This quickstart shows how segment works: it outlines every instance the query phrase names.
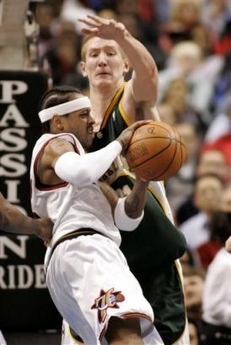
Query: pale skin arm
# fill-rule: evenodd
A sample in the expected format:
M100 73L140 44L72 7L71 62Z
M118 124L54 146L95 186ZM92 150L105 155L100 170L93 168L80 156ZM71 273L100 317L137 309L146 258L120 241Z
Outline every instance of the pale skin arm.
M125 54L133 71L131 78L125 87L124 95L122 100L124 109L129 113L131 104L135 107L135 105L145 101L153 106L156 102L158 89L158 72L157 67L153 58L144 45L131 35L122 23L117 22L112 19L106 19L93 15L88 15L87 17L78 20L88 26L81 31L86 34L92 34L92 33L101 38L114 40L118 43ZM135 118L131 119L135 121Z
M2 193L0 193L0 229L6 232L16 234L24 234L35 235L39 237L44 241L47 242L51 239L53 224L49 219L45 218L38 219L34 219L25 215L15 206L10 203L3 197Z
M149 104L146 102L142 103L141 102L140 106L136 112L136 121L139 120L145 119L146 120L150 120L158 122L162 121L160 119L160 118L157 107L155 105Z
M231 254L231 235L227 240L225 244L225 247L227 251Z

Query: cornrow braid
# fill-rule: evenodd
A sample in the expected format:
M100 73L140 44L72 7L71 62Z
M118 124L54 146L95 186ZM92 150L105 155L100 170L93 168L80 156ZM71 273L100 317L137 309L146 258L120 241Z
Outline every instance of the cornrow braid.
M77 94L82 95L81 91L77 88L69 86L57 86L47 91L42 97L39 104L39 111L45 109L64 103L70 101L73 94ZM42 132L47 134L50 130L50 121L47 121L42 124Z

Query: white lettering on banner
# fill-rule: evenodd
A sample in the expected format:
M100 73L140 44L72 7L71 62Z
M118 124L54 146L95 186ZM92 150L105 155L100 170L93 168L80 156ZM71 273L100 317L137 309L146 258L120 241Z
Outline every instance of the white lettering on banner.
M8 201L15 205L25 214L28 213L20 206L25 204L21 201L24 195L19 195L23 185L23 180L28 172L27 152L29 144L27 139L27 135L31 125L27 120L19 104L26 104L25 95L29 88L29 83L19 80L0 80L0 149L1 153L0 158L0 171L1 185L4 184L6 192L4 195ZM17 235L12 238L7 236L0 236L0 260L5 262L0 267L0 289L11 290L28 289L32 287L36 289L46 289L45 279L45 275L43 263L28 265L27 249L28 241L30 237L25 235ZM19 263L11 262L13 256L19 257ZM27 199L31 196L29 188L25 192Z
M28 90L28 87L26 83L22 81L17 80L13 80L9 81L10 80L3 80L5 81L0 81L0 85L2 86L2 93L0 99L0 103L15 103L15 99L13 97L14 95L18 95L23 94Z
M26 242L28 241L29 237L30 236L19 235L16 237L19 242L19 244L15 243L16 242L6 236L1 236L0 239L0 259L8 259L8 256L6 252L6 249L10 250L13 253L22 259L25 259L26 257Z
M22 129L16 128L7 128L1 132L1 137L0 144L1 150L12 152L17 152L26 149L27 145L27 140L25 139L26 135L26 133L25 129L21 128Z
M0 290L28 289L32 287L36 289L46 289L45 274L44 269L42 264L36 265L32 267L28 265L9 265L5 267L0 266Z
M17 154L11 153L13 154L6 154L1 157L0 176L0 177L4 176L11 177L18 177L23 175L27 172L27 168L25 164L23 164L26 160L24 155L22 154Z
M24 127L28 127L29 125L25 120L17 107L13 104L10 104L7 109L0 122L0 126L5 127L7 127L8 126L10 121L14 121L15 125L17 126Z
M28 168L26 162L26 158L25 151L28 147L28 143L26 137L26 130L30 126L23 116L16 103L15 96L19 96L24 94L28 91L28 86L26 82L18 80L0 80L0 106L2 104L7 105L7 109L2 113L0 111L0 127L4 128L0 134L0 151L4 151L4 154L1 154L0 171L0 177L7 178L4 182L7 186L7 192L5 196L10 202L18 204L20 203L20 198L18 194L18 188L20 184L15 178L23 177L28 172ZM26 214L25 210L22 212Z
M20 201L17 194L18 187L20 184L20 180L5 180L5 182L7 189L7 195L9 196L8 201L11 203L19 203Z
M32 266L18 264L20 265L8 265L4 267L0 265L0 289L27 289L32 287L32 286L36 289L41 289L46 288L45 277L44 264L39 264ZM10 251L22 259L26 259L26 245L28 244L29 236L23 235L18 235L13 239L6 236L0 236L0 260L9 259L10 254L6 254Z

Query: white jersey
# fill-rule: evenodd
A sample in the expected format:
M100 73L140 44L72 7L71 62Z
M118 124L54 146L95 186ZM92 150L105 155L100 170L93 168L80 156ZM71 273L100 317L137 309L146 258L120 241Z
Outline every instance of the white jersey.
M31 166L31 202L33 212L40 216L52 218L54 225L51 247L56 243L58 239L69 233L82 228L91 228L104 235L96 234L89 236L80 236L71 240L67 240L59 244L51 256L49 248L46 254L45 266L50 258L50 262L46 267L46 282L52 299L58 310L75 332L79 334L86 345L99 345L106 344L104 334L111 317L127 318L131 317L139 318L143 342L147 345L163 345L163 342L153 324L154 318L152 307L145 298L138 282L130 271L125 258L119 248L121 240L120 233L114 222L111 209L99 187L96 183L83 186L78 186L65 182L52 186L45 186L40 183L36 174L38 161L44 149L50 140L57 137L63 137L70 141L80 155L84 154L84 150L77 139L72 135L67 133L59 135L44 134L37 142L33 151Z
M74 135L67 133L62 134L46 134L42 135L35 145L32 155L30 174L31 184L31 205L33 213L41 217L49 217L54 224L51 245L51 247L63 236L69 233L82 228L92 228L113 240L119 246L121 242L121 237L118 228L115 226L110 205L105 201L105 197L101 191L99 186L95 183L83 186L79 186L65 182L51 186L44 185L39 182L36 172L37 168L37 163L49 141L57 137L62 137L72 143L75 149L80 155L85 154L84 150L79 142Z

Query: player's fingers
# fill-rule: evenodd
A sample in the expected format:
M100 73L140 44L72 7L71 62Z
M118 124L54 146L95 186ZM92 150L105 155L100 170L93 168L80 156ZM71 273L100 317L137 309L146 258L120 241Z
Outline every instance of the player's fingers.
M141 121L137 121L133 123L130 127L133 131L134 130L141 126L142 126L151 122L153 121L151 120L139 120Z
M103 18L100 17L93 14L89 14L88 13L87 18L94 20L95 22L102 23L103 22Z
M88 26L95 27L101 25L99 24L98 24L90 20L86 19L82 18L84 19L78 19L78 21L87 25Z

